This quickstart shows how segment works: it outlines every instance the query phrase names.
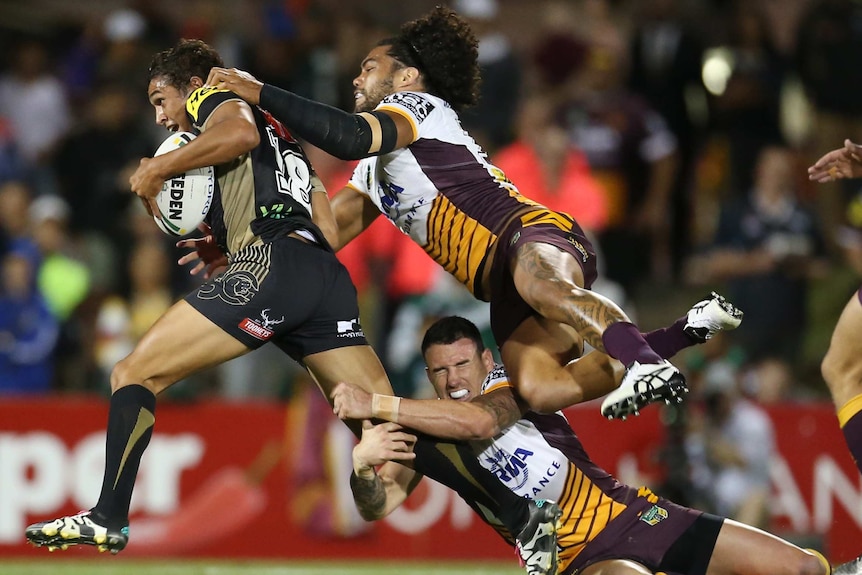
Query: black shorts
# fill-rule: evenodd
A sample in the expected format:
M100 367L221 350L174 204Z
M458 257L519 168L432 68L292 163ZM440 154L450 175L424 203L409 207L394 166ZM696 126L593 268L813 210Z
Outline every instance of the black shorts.
M255 349L270 341L298 361L308 355L337 348L367 344L359 319L356 290L345 267L338 261L334 253L318 245L287 237L268 244L250 246L234 254L226 271L186 296L185 300L223 330L250 348Z
M490 305L491 325L496 345L500 348L519 325L533 315L539 315L520 295L515 286L511 270L511 261L520 246L533 242L550 244L567 253L571 254L582 268L586 290L590 288L597 276L596 259L594 248L576 221L567 214L545 210L536 210L515 220L499 238L499 246L495 254L489 278L491 289Z

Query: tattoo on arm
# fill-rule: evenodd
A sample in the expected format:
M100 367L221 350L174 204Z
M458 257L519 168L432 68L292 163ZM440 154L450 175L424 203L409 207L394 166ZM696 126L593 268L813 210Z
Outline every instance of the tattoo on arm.
M506 429L520 419L522 412L512 392L500 390L486 395L482 395L476 398L474 402L491 414L495 419L500 430Z
M375 472L374 479L363 479L358 477L355 473L351 473L350 478L350 485L354 498L356 506L361 516L367 521L371 521L383 517L385 511L386 499L386 491L382 480Z

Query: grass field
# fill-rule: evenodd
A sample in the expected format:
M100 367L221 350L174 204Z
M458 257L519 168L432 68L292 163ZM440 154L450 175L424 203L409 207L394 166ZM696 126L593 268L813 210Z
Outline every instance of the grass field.
M348 563L324 562L284 562L200 561L113 561L109 557L104 560L52 560L24 561L20 560L8 561L0 560L0 574L5 575L445 575L520 575L524 572L514 563L409 563L352 562Z

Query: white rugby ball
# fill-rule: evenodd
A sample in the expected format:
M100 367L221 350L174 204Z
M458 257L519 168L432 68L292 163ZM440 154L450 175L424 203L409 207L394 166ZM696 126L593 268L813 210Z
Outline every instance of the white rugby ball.
M210 208L214 194L215 176L214 167L207 167L194 169L166 180L161 190L155 198L158 211L153 217L160 229L168 235L181 237L193 233L206 216ZM190 132L178 132L170 135L159 147L154 155L158 156L180 148L194 139L196 135Z

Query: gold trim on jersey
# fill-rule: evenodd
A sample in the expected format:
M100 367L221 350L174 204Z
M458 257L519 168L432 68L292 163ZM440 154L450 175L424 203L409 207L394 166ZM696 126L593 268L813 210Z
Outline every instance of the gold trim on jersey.
M428 241L424 249L430 256L470 290L474 294L478 275L489 252L489 247L496 242L497 236L461 211L446 196L438 195L434 200L428 217L427 228Z
M200 107L205 99L212 94L220 92L229 92L229 90L221 89L211 86L203 86L203 87L196 89L188 98L186 102L186 110L192 117L195 124L198 124L198 118Z
M413 116L407 113L401 108L385 105L377 106L376 111L385 111L395 113L403 117L409 121L412 131L410 142L415 142L418 138L418 134L419 128Z
M536 225L547 224L553 225L561 230L571 231L573 226L574 221L571 217L564 213L556 212L548 210L531 211L521 217L521 221L522 227L527 227Z
M230 253L235 253L259 241L259 237L252 232L251 223L259 216L256 212L255 183L251 155L247 153L226 165L217 167L217 175L219 187L221 191L220 198L223 209L223 218L228 231L227 248Z
M563 572L580 553L588 543L592 540L614 519L626 509L625 505L614 500L606 494L583 473L573 462L569 462L567 480L558 504L562 511L561 522L562 528L558 531L559 557L559 571Z
M262 243L255 245L250 245L238 252L232 255L229 264L231 273L242 271L247 272L257 280L258 284L262 283L267 276L271 268L271 262L272 244Z
M368 153L375 153L380 150L382 143L382 127L379 118L368 112L363 112L357 115L363 118L368 122L372 137L372 141L368 150Z
M451 462L461 476L466 479L478 490L487 496L490 496L485 489L467 468L457 448L454 444L446 443L436 443L435 448Z

